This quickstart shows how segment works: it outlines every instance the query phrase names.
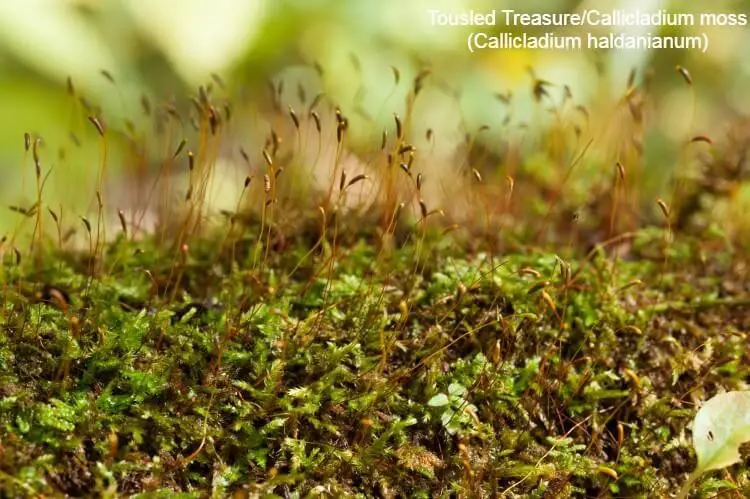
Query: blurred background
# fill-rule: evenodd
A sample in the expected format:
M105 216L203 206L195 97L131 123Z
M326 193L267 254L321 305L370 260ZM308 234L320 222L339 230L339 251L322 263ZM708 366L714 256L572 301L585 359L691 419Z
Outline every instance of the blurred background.
M468 54L465 39L471 28L430 26L428 10L461 11L512 8L528 12L567 12L586 8L691 11L748 12L750 0L721 0L686 2L659 0L582 1L560 0L380 0L7 0L0 2L0 193L3 205L28 206L36 199L33 162L24 148L23 133L40 138L43 170L53 169L44 192L45 204L77 214L90 213L103 151L95 129L86 120L86 114L100 116L108 131L106 205L123 206L133 202L132 183L148 183L188 131L165 128L147 115L145 107L187 110L200 85L211 85L214 93L232 104L232 123L218 147L214 201L219 208L233 206L245 175L259 162L269 130L282 114L287 140L296 140L285 110L291 105L306 122L304 137L309 137L311 124L305 109L318 94L339 105L349 121L348 144L352 151L378 146L383 128L393 132L393 112L405 115L414 80L429 67L429 83L420 94L408 124L416 149L429 149L429 179L447 178L472 155L465 147L469 133L475 150L506 159L511 143L530 169L547 158L543 135L531 133L553 125L565 110L581 135L594 141L587 158L612 165L623 152L619 145L609 142L598 132L625 127L639 138L645 198L663 193L670 174L693 161L682 158L684 142L703 133L717 143L736 134L750 108L750 59L745 54L750 28L728 27L661 28L661 34L708 33L711 44L707 53L677 51L576 51L490 50ZM630 74L633 85L649 88L636 105L649 118L638 121L618 106L628 91ZM9 209L0 211L0 232L14 229L20 215ZM434 181L435 204L451 203L443 183ZM688 85L675 68L677 64L689 70L693 85ZM134 155L132 135L144 151ZM534 92L544 80L542 102ZM333 154L329 143L316 156ZM240 146L250 155L250 165L241 157ZM499 25L489 32L509 30ZM358 164L366 172L367 160ZM303 137L296 146L305 149Z

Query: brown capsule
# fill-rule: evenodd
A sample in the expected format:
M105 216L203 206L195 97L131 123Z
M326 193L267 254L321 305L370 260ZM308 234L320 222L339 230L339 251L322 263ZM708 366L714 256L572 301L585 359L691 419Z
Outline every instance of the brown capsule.
M96 117L92 116L89 116L88 119L96 129L100 137L104 137L104 130L103 126L100 121Z
M276 132L276 131L272 129L271 132L271 138L273 146L273 148L271 154L272 157L275 157L277 153L282 140Z
M640 328L637 327L632 325L626 325L620 330L622 331L626 331L630 332L639 336L640 336L644 335Z
M617 472L613 469L609 467L601 465L600 465L596 467L596 471L599 473L607 476L614 480L618 480L618 476Z
M310 114L310 115L313 119L314 120L317 132L320 133L321 131L321 125L320 118L317 112L313 110Z
M211 77L212 79L222 90L226 88L226 86L224 80L217 74L212 72Z
M29 133L24 133L24 143L25 151L28 152L31 146L31 138Z
M395 85L398 85L400 82L400 73L398 69L394 66L390 66L391 69L394 77Z
M542 277L540 273L534 269L529 267L526 267L519 269L518 274L522 276L525 275L530 275L534 277L538 278Z
M396 128L396 136L399 141L402 137L403 130L402 129L402 124L400 119L398 115L394 113L394 117Z
M193 190L193 186L191 185L189 185L185 198L185 201L189 201L191 199Z
M289 114L294 124L295 128L299 130L299 120L296 114L291 105L288 107L289 113Z
M249 157L245 150L241 147L239 149L241 155L248 166L250 166L250 162Z
M221 119L219 114L213 106L208 106L209 118L209 124L212 135L215 135L218 128L221 122Z
M621 181L625 182L625 169L621 162L618 161L616 164L617 171Z
M112 84L114 84L116 83L114 78L110 72L106 70L100 70L100 74L105 78Z
M548 293L544 290L542 290L540 294L542 298L545 302L550 308L554 313L557 310L556 305L554 301Z
M472 172L474 176L479 183L482 183L482 177L480 173L476 168L472 168Z
M297 90L298 98L303 106L306 102L306 97L307 97L305 88L304 87L301 83L298 83Z
M172 157L173 159L177 157L186 145L186 140L184 139L182 139L174 153Z
M348 182L347 187L346 185L347 188L360 181L368 179L367 175L362 174L358 174Z
M191 173L194 169L194 156L193 152L189 150L187 154L188 156L188 161L189 171L191 171Z
M420 211L423 219L424 219L428 216L428 212L427 207L423 199L420 198L419 203L420 207Z
M48 208L48 212L53 219L56 223L59 223L59 219L56 213L50 208Z
M271 182L270 177L268 174L264 174L264 191L266 194L270 193L271 189Z
M232 107L230 103L224 103L223 109L224 109L225 118L226 122L230 122L232 115Z
M38 151L39 145L41 141L39 138L36 138L33 143L32 148L32 153L34 161L34 162L38 164L40 159Z
M67 92L70 96L74 96L75 94L75 90L72 79L69 75L66 80Z
M103 206L103 203L100 191L98 189L95 194L97 199L98 207L101 210Z
M432 139L433 135L433 130L432 128L428 128L426 131L425 138L426 136L426 140L430 141Z
M422 190L421 189L422 181L423 177L421 172L419 172L416 179L416 186L418 191Z
M13 250L16 257L16 265L20 265L20 264L22 260L21 254L17 247L13 247Z
M337 141L339 144L342 143L344 137L344 133L346 128L346 123L348 123L344 120L345 121L340 121L337 127Z
M675 66L677 73L678 71L685 81L689 86L692 86L692 79L690 74L687 69L680 65Z
M274 178L277 179L282 172L284 171L284 166L277 168L274 174Z
M127 225L124 213L122 209L118 209L118 215L121 226L121 227L123 234L127 235Z
M628 89L632 88L635 82L636 73L636 69L637 68L633 67L630 72L627 81L627 87Z
M445 229L443 230L442 235L444 236L453 231L457 230L459 226L457 225L459 224L452 224Z
M387 144L387 130L383 130L382 134L381 143L381 150L384 150Z
M91 225L87 218L82 216L80 217L89 235L91 235L92 230Z
M532 91L534 98L536 102L540 102L542 98L549 95L549 94L546 88L547 86L551 85L551 83L541 79L536 79L534 82Z
M664 201L659 198L656 199L657 203L659 206L664 216L668 219L670 218L670 214L669 209L667 205Z
M415 78L413 84L413 91L415 96L419 94L423 86L425 78L431 74L431 70L428 68L424 68L426 69L421 70Z
M416 150L414 146L412 145L405 145L401 147L398 152L399 154L403 154L409 152L415 151Z
M273 167L273 162L271 157L265 148L262 151L262 154L265 160L269 167Z
M699 135L692 137L690 142L702 142L706 143L710 145L713 145L713 141L708 137L704 135Z
M27 216L31 216L34 214L32 210L33 209L27 209L19 206L11 205L7 208L14 212L29 217Z
M512 96L512 93L509 91L504 94L500 93L496 93L494 96L504 104L509 104Z
M411 172L410 174L409 168L405 163L401 162L399 165L399 166L407 175L411 176Z
M536 284L530 288L527 294L533 294L545 288L550 285L550 281L543 281Z
M243 188L245 189L250 185L252 178L253 177L247 176L244 181L244 183Z
M345 185L346 179L346 172L344 171L343 170L340 178L339 191L339 192L343 191Z

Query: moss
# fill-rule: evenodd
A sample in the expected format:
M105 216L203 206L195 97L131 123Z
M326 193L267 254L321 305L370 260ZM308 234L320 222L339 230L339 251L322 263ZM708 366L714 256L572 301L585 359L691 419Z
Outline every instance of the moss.
M431 251L423 272L414 272L415 247L411 243L376 261L371 244L362 241L337 250L336 267L325 272L292 273L306 247L292 247L284 253L270 253L263 271L238 262L228 270L216 267L209 238L196 249L176 292L168 293L171 270L153 242L117 240L108 250L117 260L111 271L91 277L80 262L50 259L43 269L7 266L0 343L0 416L2 435L0 486L6 495L108 493L158 497L181 491L192 497L233 493L367 495L378 489L382 494L422 495L506 493L526 497L562 497L576 495L662 496L675 489L695 462L685 431L694 401L719 388L740 389L750 376L741 330L747 328L748 306L739 296L716 290L731 283L732 260L722 253L695 259L701 241L683 240L687 247L665 265L646 256L658 240L639 242L641 255L620 262L572 256L565 260L543 252L498 256L455 252L456 247ZM310 267L325 268L325 251L308 257ZM446 239L437 233L423 241L436 247ZM722 487L709 475L703 488Z

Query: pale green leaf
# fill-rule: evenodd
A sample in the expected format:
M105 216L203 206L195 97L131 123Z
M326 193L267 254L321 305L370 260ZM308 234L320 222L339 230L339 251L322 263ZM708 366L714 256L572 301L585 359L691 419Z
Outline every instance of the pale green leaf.
M462 396L466 391L466 388L462 385L458 383L451 383L448 388L448 391L451 396L458 397Z
M427 403L428 406L435 407L439 407L444 406L449 404L449 400L448 396L444 393L440 393L432 397Z
M736 391L717 395L705 402L696 415L693 425L693 440L698 460L697 473L723 468L740 461L739 448L741 444L750 441L750 391Z

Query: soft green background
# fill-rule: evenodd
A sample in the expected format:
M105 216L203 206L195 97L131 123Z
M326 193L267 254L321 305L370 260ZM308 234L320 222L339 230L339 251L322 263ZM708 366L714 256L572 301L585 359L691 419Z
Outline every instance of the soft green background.
M469 129L500 123L507 109L491 95L509 91L515 95L514 122L539 120L534 110L527 67L532 66L538 76L558 84L549 91L558 96L566 83L579 103L590 104L603 96L615 99L624 93L628 72L636 67L639 81L646 67L654 69L653 100L660 117L648 131L654 138L647 154L673 151L668 144L684 139L691 108L690 91L674 71L676 63L691 69L697 95L695 133L722 133L721 124L750 110L750 62L745 49L750 41L749 28L668 28L664 33L689 33L706 29L712 41L708 54L676 52L551 53L524 51L500 51L469 55L464 45L468 28L429 27L427 9L451 10L516 8L530 12L579 10L585 8L685 9L688 2L668 2L663 0L606 2L598 0L573 1L447 0L298 0L7 0L0 2L0 195L5 205L33 202L33 162L23 154L24 131L44 137L44 168L55 167L45 199L50 206L63 205L78 213L90 207L100 152L95 132L65 92L66 77L71 76L77 89L101 107L109 126L122 128L123 119L140 119L139 95L144 92L155 101L189 95L215 71L246 97L238 112L252 114L266 109L266 80L304 81L312 95L321 90L350 110L355 101L379 121L390 121L391 112L400 110L412 79L423 64L431 66L436 79L462 91L458 99L447 99L445 93L429 92L422 96L422 118L450 127L456 116L463 116ZM690 1L690 10L748 12L750 1ZM123 170L121 146L115 139L110 145L108 169L115 172ZM379 136L380 126L356 127L355 141ZM15 223L15 215L5 209L0 217L0 229L6 231ZM671 154L652 162L655 170L669 170ZM317 61L325 68L327 77L320 81L310 66ZM395 89L390 65L400 68L401 84ZM82 148L74 147L68 133L72 130L81 138ZM103 68L117 79L115 88L99 73ZM461 140L457 134L444 133L444 140ZM362 68L358 73L352 53Z

